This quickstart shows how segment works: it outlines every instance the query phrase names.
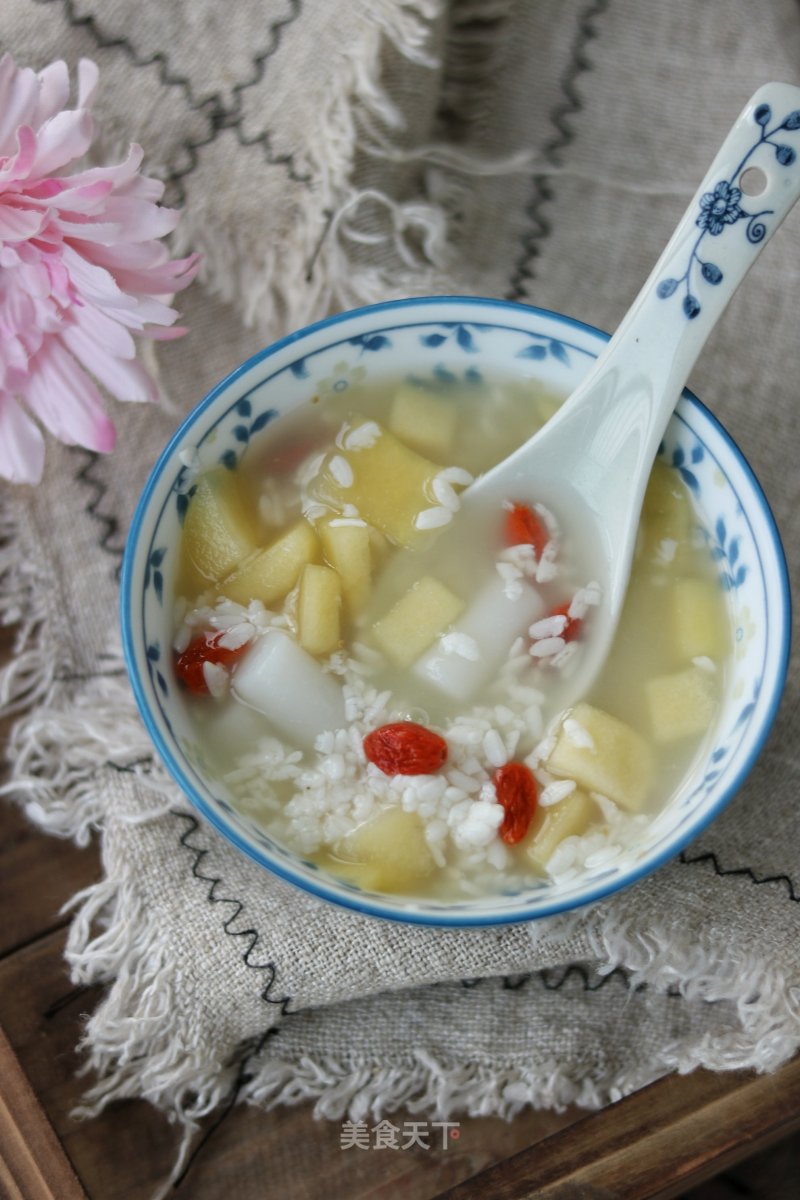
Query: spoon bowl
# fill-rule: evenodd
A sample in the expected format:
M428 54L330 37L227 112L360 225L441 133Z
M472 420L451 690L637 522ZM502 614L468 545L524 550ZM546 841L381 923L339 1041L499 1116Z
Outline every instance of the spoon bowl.
M589 373L545 427L509 457L475 482L466 495L462 519L479 526L481 511L496 510L505 501L544 503L576 541L585 577L599 581L603 598L577 666L568 679L572 699L587 692L608 655L626 594L644 492L659 444L695 361L726 306L765 245L800 196L800 87L770 82L754 94L728 133L665 249L619 327ZM559 703L571 702L562 692Z

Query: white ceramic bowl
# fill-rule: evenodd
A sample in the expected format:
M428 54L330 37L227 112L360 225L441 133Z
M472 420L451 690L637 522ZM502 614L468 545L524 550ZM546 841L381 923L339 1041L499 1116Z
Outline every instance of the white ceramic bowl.
M677 854L730 801L753 765L773 719L783 687L789 650L790 604L786 564L769 506L746 460L715 417L693 395L685 392L668 427L661 454L678 469L688 486L732 606L735 631L734 658L713 736L688 777L644 832L641 842L613 865L590 870L564 884L545 884L516 893L448 903L366 893L333 877L277 843L234 807L222 783L208 770L173 672L171 651L172 589L189 477L180 452L195 449L201 465L236 465L253 435L311 397L340 392L355 382L453 376L469 380L517 369L567 393L577 384L607 336L567 317L507 302L466 298L424 298L383 304L332 317L281 340L237 368L198 404L163 451L144 490L128 540L122 576L122 629L129 672L141 714L166 766L199 812L235 845L271 871L319 897L370 914L404 921L449 926L473 926L533 919L592 902L639 879Z

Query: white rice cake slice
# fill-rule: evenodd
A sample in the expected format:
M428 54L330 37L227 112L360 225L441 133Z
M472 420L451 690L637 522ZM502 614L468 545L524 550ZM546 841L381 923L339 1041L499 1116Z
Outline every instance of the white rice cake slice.
M343 728L346 724L344 700L340 683L287 634L280 630L271 630L256 641L236 666L232 678L231 690L238 700L263 714L276 732L284 737L293 747L312 750L316 737L323 732Z
M713 723L717 709L716 692L717 688L715 675L694 665L677 673L650 679L644 687L650 723L655 740L660 743L669 743L705 732Z
M526 632L529 626L542 615L545 605L538 591L526 581L519 596L511 598L507 595L505 581L495 575L481 590L464 615L453 625L453 632L464 635L477 645L478 656L471 659L450 651L440 640L419 660L413 672L450 698L467 700L494 675L505 660L514 641Z
M331 567L308 563L303 569L300 579L297 607L298 639L302 647L310 653L318 657L329 655L339 648L341 640L341 616L342 594L339 576Z
M570 710L562 723L555 746L546 762L547 769L554 774L575 780L580 787L603 794L630 812L639 813L646 805L653 778L653 758L651 750L644 738L628 725L602 710L585 703L580 703Z
M435 867L435 861L427 844L422 823L417 814L394 807L385 810L359 827L343 841L337 849L344 858L355 860L350 864L341 867L341 873L363 888L377 892L404 893L418 889L432 873Z
M413 450L443 462L452 449L457 419L457 409L454 401L408 383L401 385L394 396L390 410L389 427L392 433Z
M707 580L698 578L684 578L677 581L670 591L670 621L672 638L678 659L683 662L699 656L706 656L718 661L724 657L727 647L727 624L722 593L719 586Z
M406 668L418 659L444 629L448 629L465 608L465 602L432 576L424 576L411 587L373 627L373 640L397 667Z
M246 605L255 598L268 606L281 599L295 586L306 563L319 561L320 553L319 542L313 529L304 519L300 519L269 546L246 559L239 567L220 587L224 595L239 604Z
M537 810L524 845L525 852L537 871L544 873L550 858L561 841L570 836L580 836L585 832L597 814L595 802L583 791L577 788L557 804Z

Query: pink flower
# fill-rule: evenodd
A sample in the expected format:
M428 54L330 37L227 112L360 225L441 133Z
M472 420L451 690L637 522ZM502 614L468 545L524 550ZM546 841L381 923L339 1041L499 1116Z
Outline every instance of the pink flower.
M65 173L70 163L87 153L95 130L90 110L99 73L94 63L83 59L78 66L78 106L68 110L69 78L65 62L54 62L39 73L18 68L9 54L0 58L0 474L15 482L39 482L43 468L45 440L31 413L61 441L104 452L113 449L116 433L94 379L118 400L143 401L156 399L156 386L137 358L133 334L153 338L175 338L187 331L174 325L178 314L170 305L173 293L189 284L196 271L196 256L172 262L160 239L176 227L178 212L158 206L164 185L138 172L144 152L134 144L122 164Z

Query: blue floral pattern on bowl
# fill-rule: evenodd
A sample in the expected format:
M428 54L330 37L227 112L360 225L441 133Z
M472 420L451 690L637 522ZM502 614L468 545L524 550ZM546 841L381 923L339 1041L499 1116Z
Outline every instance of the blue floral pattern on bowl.
M645 831L641 844L619 861L561 885L539 885L524 892L457 902L401 899L362 893L298 858L235 808L223 787L211 777L176 684L169 651L172 619L170 600L176 574L180 528L198 472L221 463L232 468L246 453L254 435L316 396L324 403L325 381L341 379L380 383L403 377L420 382L529 376L564 394L572 390L604 344L605 335L568 318L512 303L462 298L396 301L328 320L273 346L243 365L211 392L182 425L157 463L134 518L123 570L122 621L125 652L139 708L167 767L200 812L239 848L279 875L324 898L377 916L438 925L480 925L535 918L596 900L644 875L672 856L721 809L746 775L769 727L782 686L788 643L788 584L779 540L768 506L744 459L714 417L692 395L685 393L666 432L660 454L680 471L695 501L698 532L709 544L737 633L718 720L692 774Z

